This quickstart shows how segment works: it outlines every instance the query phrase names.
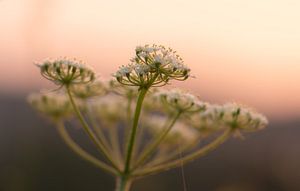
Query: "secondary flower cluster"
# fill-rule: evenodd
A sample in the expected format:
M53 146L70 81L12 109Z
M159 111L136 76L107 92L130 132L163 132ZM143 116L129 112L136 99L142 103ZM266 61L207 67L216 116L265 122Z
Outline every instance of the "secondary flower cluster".
M182 58L174 51L170 48L166 48L163 46L153 45L137 46L136 49L136 55L131 59L131 63L125 66L121 66L119 70L115 74L116 79L121 83L125 85L134 86L140 86L148 88L151 86L153 87L158 86L162 86L168 83L169 80L184 80L189 77L190 69L184 65Z
M189 93L187 93L179 89L173 89L171 90L162 90L158 91L154 94L156 98L161 99L162 102L167 106L182 112L196 112L207 108L207 104L201 101L195 96Z
M77 98L86 99L93 97L95 97L99 96L104 95L107 93L107 89L106 85L102 82L98 81L94 81L96 82L85 84L77 84L72 86L71 89L72 92Z
M212 104L202 101L197 97L191 94L178 89L171 90L159 90L153 94L153 100L149 101L155 106L155 102L159 101L158 105L164 104L166 109L171 108L184 113L184 122L191 128L198 129L201 133L205 131L207 132L211 132L223 130L229 128L234 132L262 130L269 123L265 116L259 113L248 107L244 106L234 103L227 103L223 105Z
M229 103L222 105L209 104L209 103L200 101L196 96L178 89L171 90L157 90L153 93L150 93L148 98L145 103L145 111L143 114L141 123L152 136L154 136L164 129L174 111L181 111L184 118L178 119L166 137L166 140L159 146L163 148L169 147L170 148L176 146L180 141L182 145L187 145L196 140L205 135L231 128L233 132L248 131L253 131L263 129L268 123L267 119L262 115L249 108L233 103ZM86 108L87 114L99 123L101 123L103 128L116 128L121 123L124 127L130 119L126 118L127 102L124 96L116 93L111 84L113 82L107 82L107 84L101 83L106 89L106 95L102 94L98 97L89 99L82 108ZM62 119L74 115L71 106L65 95L58 93L53 93L49 94L34 94L28 98L33 107L51 118ZM120 86L118 90L123 89L122 93L132 91L125 86ZM77 97L82 99L82 96Z
M38 67L39 65L42 76L51 81L59 85L64 86L62 85L81 84L85 84L91 82L95 80L95 73L89 68L82 63L75 60L71 60L64 58L63 59L51 60L47 60L42 63L43 64L38 64Z
M35 93L31 94L28 98L28 101L32 106L34 108L38 111L42 113L51 119L56 121L57 120L68 118L74 114L73 109L68 99L64 94L50 92L52 93Z

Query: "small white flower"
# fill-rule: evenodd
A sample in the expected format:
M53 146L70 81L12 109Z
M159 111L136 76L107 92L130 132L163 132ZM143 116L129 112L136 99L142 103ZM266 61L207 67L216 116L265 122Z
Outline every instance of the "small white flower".
M137 74L137 75L141 76L146 74L150 71L150 67L147 65L135 64L133 67L135 71Z
M146 52L141 52L137 55L140 57L144 58L144 59L148 56ZM130 61L134 61L133 62L137 59L134 58Z
M132 65L124 66L124 65L120 67L119 68L119 69L115 74L114 76L117 77L124 77L129 74L130 74L133 69Z
M151 53L155 51L155 50L157 50L152 47L145 47L144 50L146 53Z
M154 62L156 63L165 64L165 61L162 55L160 54L156 55L154 55Z

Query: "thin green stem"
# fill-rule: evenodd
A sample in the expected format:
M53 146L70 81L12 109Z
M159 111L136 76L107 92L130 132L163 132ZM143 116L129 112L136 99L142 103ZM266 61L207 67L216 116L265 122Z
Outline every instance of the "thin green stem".
M129 93L128 97L126 98L128 98L127 109L127 119L129 123L131 119L131 108L132 102L133 98L132 100L133 96L132 93Z
M103 129L99 126L99 122L98 124L97 121L92 115L90 111L87 112L88 116L89 121L90 119L92 129L93 129L96 135L101 141L107 150L108 149L111 153L111 149L107 139L104 134L104 129Z
M135 141L136 137L137 128L142 106L143 101L148 90L147 88L142 88L139 93L134 116L133 123L132 127L129 141L126 156L125 166L124 173L127 174L129 173L133 151Z
M157 158L158 159L153 160L145 165L147 166L145 167L149 167L157 165L168 162L168 161L173 160L177 155L178 157L178 152L174 152L174 150L173 148L169 150L171 151L165 151L159 154ZM186 152L197 145L200 141L199 142L200 136L199 136L191 143L189 143L183 146L181 149L182 152Z
M147 168L149 169L144 169L139 172L133 173L134 176L143 176L151 174L161 172L159 171L164 171L173 168L175 168L183 164L185 164L189 162L205 155L209 152L213 150L226 141L230 136L233 130L229 129L222 134L213 141L207 145L201 148L197 151L184 157L168 163L159 165L153 167Z
M132 183L132 180L127 178L128 177L122 176L120 177L118 177L116 181L116 190L114 191L129 191Z
M165 138L172 128L180 116L181 114L181 112L177 112L176 114L169 125L168 126L168 127L164 129L161 133L159 133L157 137L155 137L153 142L146 147L144 151L139 158L136 163L133 169L133 170L135 169L144 163L146 159L148 159L155 151L159 145Z
M84 150L71 138L64 125L63 122L58 122L57 125L57 130L59 134L63 140L67 145L71 149L78 155L87 161L88 161L97 167L102 169L108 172L113 175L117 175L117 171L111 167L101 161L95 157L88 153Z
M92 141L103 154L116 170L120 171L117 166L115 162L106 149L102 141L99 139L97 137L91 129L88 124L85 120L79 109L74 100L69 86L67 86L66 89L67 89L67 93L68 95L72 106L83 127L83 128L88 135Z
M119 140L118 130L117 128L119 127L115 126L114 127L110 127L109 129L109 133L111 145L112 151L118 162L118 164L121 170L122 166L123 168L124 163L121 151Z
M128 144L129 135L130 131L129 131L130 129L132 116L131 108L132 104L133 96L131 91L129 94L128 92L128 95L127 100L128 98L127 105L127 109L126 107L127 113L127 121L126 125L124 129L124 133L123 148L124 153L125 153L128 146L127 144Z

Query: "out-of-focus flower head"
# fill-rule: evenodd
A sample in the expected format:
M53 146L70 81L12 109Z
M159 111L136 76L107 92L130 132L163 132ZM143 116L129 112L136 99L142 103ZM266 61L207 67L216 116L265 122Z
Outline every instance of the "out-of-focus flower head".
M243 106L235 103L228 103L224 105L223 106L223 111L224 113L222 119L227 126L228 124L231 128L249 131L258 130L265 128L268 123L268 122L267 118L263 115L259 113L248 107Z
M113 126L115 126L127 120L126 108L127 104L126 100L122 97L117 95L111 94L107 94L106 96L100 97L96 99L92 99L87 102L87 105L88 115L101 124L102 124L102 127L107 128ZM124 122L123 125L125 124Z
M78 98L83 99L91 98L92 97L101 96L106 94L108 90L102 82L98 81L94 81L94 82L86 84L77 84L72 86L71 89L72 93Z
M75 84L86 84L95 80L95 74L92 69L89 68L81 62L74 59L75 60L71 60L64 58L63 59L49 60L44 61L42 64L37 64L40 68L40 69L42 76L58 85L63 86L67 86Z
M141 88L145 88L162 86L168 83L169 80L185 80L189 77L190 73L190 69L185 66L181 57L174 51L170 48L166 48L163 46L153 45L137 46L136 49L136 55L131 59L131 63L125 66L121 66L117 72L114 75L118 81L122 84L130 86L137 86Z
M70 117L74 114L72 107L67 97L63 94L57 93L52 93L54 92L50 93L34 93L28 96L28 101L31 105L33 108L55 121L64 119Z
M194 127L199 130L203 131L212 132L228 128L232 129L235 135L241 137L241 131L249 132L264 129L268 123L268 121L266 117L250 108L234 103L228 103L223 105L207 105L206 111L198 113L194 115L189 122Z
M158 99L162 101L167 107L172 107L170 108L175 109L182 112L192 112L201 111L206 109L207 105L206 103L202 102L195 96L189 93L187 93L179 89L173 89L171 90L161 90L155 93L154 96Z

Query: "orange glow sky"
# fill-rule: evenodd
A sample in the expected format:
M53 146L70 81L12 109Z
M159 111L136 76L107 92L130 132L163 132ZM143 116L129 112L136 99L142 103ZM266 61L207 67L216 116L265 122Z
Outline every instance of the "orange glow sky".
M0 85L0 92L20 92L39 87L46 81L41 79L38 70L32 63L50 57L68 56L84 60L96 70L102 77L107 78L122 64L127 64L129 59L133 54L135 46L147 43L157 43L172 47L182 56L196 78L176 85L189 90L212 102L237 101L257 108L268 115L279 117L283 116L300 117L300 27L299 23L300 15L300 0L254 0L250 1L230 0L205 1L199 0L154 0L150 1L136 0L111 1L89 0L0 0L0 23L1 27L0 44L0 62L1 66Z

